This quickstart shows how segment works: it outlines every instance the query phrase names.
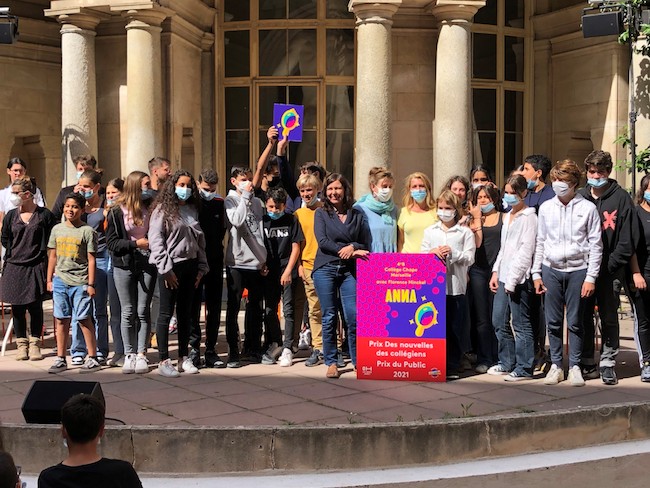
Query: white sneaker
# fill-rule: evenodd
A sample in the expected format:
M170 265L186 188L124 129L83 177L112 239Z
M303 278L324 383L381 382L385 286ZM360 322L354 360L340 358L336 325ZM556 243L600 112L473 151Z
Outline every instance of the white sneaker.
M311 344L311 331L310 329L306 329L302 331L301 331L299 335L299 341L298 348L301 350L306 350L310 348Z
M292 366L293 354L291 350L292 349L284 348L279 361L281 367L288 367Z
M488 368L487 373L489 375L506 375L510 373L511 372L507 370L501 365L499 363Z
M131 374L135 372L136 360L136 355L132 353L129 353L124 360L124 364L122 368L122 373L125 374Z
M174 378L180 376L179 372L177 370L173 365L170 359L165 360L160 362L158 368L158 374L165 377Z
M134 371L137 374L141 374L148 373L149 371L149 365L146 357L144 356L139 355L135 358L135 362Z
M179 363L178 371L179 373L196 374L199 372L198 368L193 364L192 360L187 357L184 357L179 360L178 365Z
M557 365L553 364L550 369L543 381L544 384L549 385L554 385L564 381L564 373L563 369L559 368Z
M575 365L569 369L568 375L568 379L572 387L573 386L584 386L585 382L582 375L581 369L579 365Z

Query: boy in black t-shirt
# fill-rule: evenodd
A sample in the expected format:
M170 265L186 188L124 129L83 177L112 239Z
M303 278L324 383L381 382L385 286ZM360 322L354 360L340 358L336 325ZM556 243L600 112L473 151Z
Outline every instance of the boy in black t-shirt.
M61 412L62 434L68 449L68 456L61 463L43 470L38 478L38 488L73 488L82 487L105 488L143 488L138 476L130 463L126 461L105 458L98 454L97 450L99 441L104 433L105 415L105 406L103 402L93 396L85 394L79 394L70 398L63 406Z
M281 332L278 314L278 307L281 296L283 301L283 313L285 320L285 336L282 353L284 361L287 349L291 354L292 343L298 338L299 330L295 327L294 318L294 310L302 310L302 307L295 307L294 293L300 289L297 272L296 265L300 255L300 244L304 239L300 225L294 216L285 212L287 193L282 187L276 187L269 190L266 197L266 207L267 213L263 218L264 239L267 250L267 265L269 269L264 288L265 310L264 318L266 327L265 336L266 352L262 359L262 364L275 364L276 360L280 353ZM301 304L304 304L304 292Z

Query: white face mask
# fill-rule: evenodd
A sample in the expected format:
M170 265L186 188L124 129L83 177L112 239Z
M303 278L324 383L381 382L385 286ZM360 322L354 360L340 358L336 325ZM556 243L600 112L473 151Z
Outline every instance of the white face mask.
M568 184L568 183L560 181L553 181L552 186L553 190L558 197L562 197L566 196L570 193L571 189Z
M381 188L376 191L374 197L380 202L384 203L388 202L391 198L393 193L393 189L391 188Z
M19 207L22 203L22 199L20 195L18 194L12 193L9 197L9 202L15 207Z
M240 193L243 193L247 189L249 182L247 181L242 181L238 183L238 189Z
M448 222L454 219L456 215L456 211L454 210L445 210L439 209L438 211L437 209L437 214L441 221L446 222Z
M475 190L484 185L481 184L483 183L472 183L472 188Z
M216 197L216 193L212 192L210 192L202 188L199 188L199 190L201 197L207 201L211 201L212 200Z

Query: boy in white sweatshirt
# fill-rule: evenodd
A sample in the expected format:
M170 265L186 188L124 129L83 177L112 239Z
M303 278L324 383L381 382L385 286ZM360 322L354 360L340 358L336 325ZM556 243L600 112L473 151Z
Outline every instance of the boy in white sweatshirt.
M248 290L248 301L246 307L244 353L261 360L262 352L263 290L263 276L269 273L266 264L267 252L264 242L262 223L264 211L263 203L253 195L252 173L249 168L234 166L231 171L231 183L236 189L230 191L225 200L225 209L228 222L229 237L225 255L228 294L226 320L226 334L229 347L229 358L226 367L237 368L241 366L239 352L239 328L237 320L244 287Z
M545 295L545 314L548 332L552 365L543 382L548 385L556 384L564 380L563 359L563 337L564 309L566 306L566 317L569 334L569 380L573 386L583 386L584 382L580 368L580 362L584 332L582 321L585 299L593 295L602 257L602 246L599 215L595 205L576 193L581 176L581 171L577 164L569 159L556 164L551 171L550 176L556 197L542 204L539 210L536 248L532 271L536 293Z

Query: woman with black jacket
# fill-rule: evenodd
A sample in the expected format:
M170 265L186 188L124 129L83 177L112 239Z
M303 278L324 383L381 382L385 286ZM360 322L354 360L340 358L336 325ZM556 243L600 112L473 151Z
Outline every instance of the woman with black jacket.
M122 372L126 374L133 373L145 373L149 371L146 355L147 341L151 324L150 308L157 272L155 266L148 263L149 255L148 231L150 214L141 193L150 188L150 178L145 172L135 171L127 176L122 194L108 213L107 244L112 258L114 279L121 306L121 328L125 357Z
M51 212L35 203L34 198L36 187L34 180L27 176L22 176L14 181L10 189L10 200L16 207L5 215L2 226L1 242L6 251L4 258L4 267L0 284L0 298L3 302L11 304L14 329L16 334L17 350L16 360L41 360L42 356L40 349L43 324L43 299L46 292L47 244L55 221ZM30 313L31 323L29 338L27 332L26 312Z

